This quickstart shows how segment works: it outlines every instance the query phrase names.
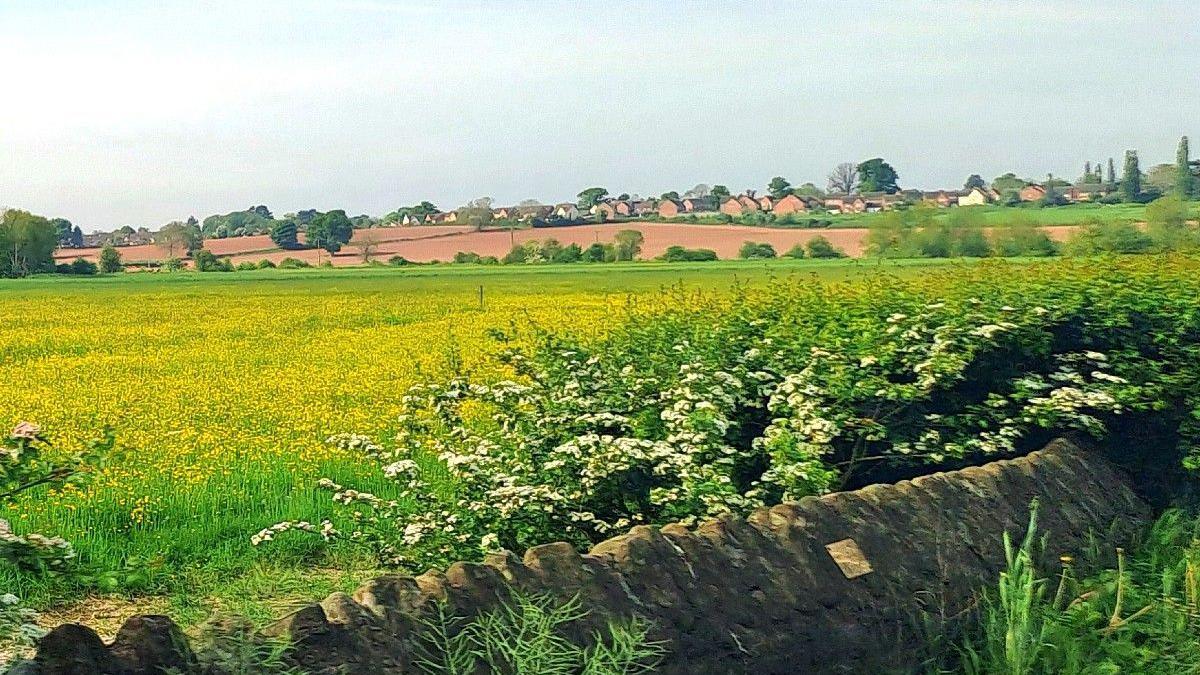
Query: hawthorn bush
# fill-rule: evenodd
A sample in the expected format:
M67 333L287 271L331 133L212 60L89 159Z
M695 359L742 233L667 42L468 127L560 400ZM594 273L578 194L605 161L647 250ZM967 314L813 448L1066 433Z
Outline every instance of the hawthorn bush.
M684 522L839 489L1027 452L1066 432L1102 438L1111 433L1155 429L1155 446L1172 448L1173 456L1153 460L1195 467L1200 433L1200 261L1181 257L1145 257L1123 260L1058 261L1021 265L995 261L925 272L914 280L875 274L847 282L821 283L804 276L714 296L677 289L630 307L623 321L595 340L533 326L495 336L507 346L500 355L512 378L487 382L465 376L415 387L406 395L397 438L384 446L362 436L339 436L330 441L373 458L399 486L401 498L388 500L325 480L340 513L325 523L281 523L254 535L257 544L292 528L366 545L385 563L418 569L500 548L515 550L558 539L583 547L639 523Z

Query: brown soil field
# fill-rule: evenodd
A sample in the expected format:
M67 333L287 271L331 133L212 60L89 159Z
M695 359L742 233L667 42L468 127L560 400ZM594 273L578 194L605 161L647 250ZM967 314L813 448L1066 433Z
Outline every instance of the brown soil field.
M336 266L363 264L363 256L356 244L372 238L378 246L373 259L382 261L397 254L413 262L448 261L459 251L503 257L515 243L553 238L565 245L574 243L584 247L596 242L611 242L620 229L638 229L645 237L642 258L654 258L673 245L714 250L721 259L736 258L742 243L749 241L770 243L781 254L796 244L803 244L818 236L823 236L851 256L862 256L868 231L860 228L787 229L729 225L709 225L645 222L624 222L512 231L476 231L464 226L427 226L380 228L356 231L353 240L332 258ZM246 237L205 240L205 248L236 263L269 259L277 263L288 256L316 264L318 257L316 250L283 251L275 248L267 235ZM137 262L167 259L166 251L155 245L119 247L124 261ZM97 259L99 248L59 250L56 254L56 260L69 261L81 256L93 260ZM1043 229L1054 239L1064 241L1075 226L1048 226ZM328 260L328 254L322 251L319 259Z

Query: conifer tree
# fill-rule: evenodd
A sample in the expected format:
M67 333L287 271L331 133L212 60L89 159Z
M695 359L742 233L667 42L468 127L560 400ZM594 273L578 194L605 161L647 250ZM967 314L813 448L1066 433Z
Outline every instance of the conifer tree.
M1179 143L1177 154L1177 168L1176 191L1179 196L1185 199L1189 198L1193 192L1195 179L1192 175L1189 154L1188 136L1183 136Z
M1129 202L1136 202L1141 193L1141 174L1136 150L1126 150L1124 172L1121 184L1121 194L1124 201Z

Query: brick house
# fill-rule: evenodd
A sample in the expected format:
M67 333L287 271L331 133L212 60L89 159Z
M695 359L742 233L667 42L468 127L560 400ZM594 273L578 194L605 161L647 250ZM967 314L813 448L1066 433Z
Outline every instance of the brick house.
M934 204L939 207L944 208L957 204L960 198L956 195L944 190L938 190L936 191L926 191L921 194L921 200L924 202Z
M739 196L738 199L746 211L755 212L763 210L754 194L749 193Z
M775 204L775 200L771 196L767 195L767 196L758 197L757 200L759 207L762 211L772 211Z
M705 197L698 197L686 198L682 200L683 209L688 213L704 213L718 211L718 204L716 198L709 196Z
M657 205L654 200L640 200L632 203L633 212L635 216L643 217L655 213L657 210Z
M580 213L576 204L572 203L563 203L558 205L554 208L553 215L557 217L568 220L575 220L580 217Z
M747 209L739 197L734 196L730 196L722 202L719 209L720 213L733 217L737 217L743 214Z
M613 207L616 214L622 217L627 217L633 214L633 205L628 201L621 200L613 203Z
M504 207L493 210L493 218L501 220L507 220L514 217L514 207Z
M1045 197L1046 191L1042 185L1036 184L1028 184L1019 191L1019 197L1021 201L1030 202L1039 201Z
M958 196L957 203L961 206L974 206L985 205L991 202L992 198L988 191L978 187L974 187L969 190L962 193Z
M659 201L657 208L658 215L664 218L671 218L676 217L685 212L684 204L681 201L668 199L664 199Z
M615 207L612 202L600 202L591 209L592 214L607 220L613 219L618 215Z
M514 207L510 210L513 218L522 221L528 221L539 218L543 219L549 216L553 211L553 207L542 205L530 205Z
M779 215L784 215L807 212L808 206L805 200L795 195L790 194L780 199L775 201L771 209L774 214Z
M824 205L827 210L838 213L861 213L866 211L868 206L867 201L862 195L832 195L825 198Z
M1063 193L1072 201L1092 201L1100 198L1106 195L1109 191L1103 183L1082 183L1070 187L1063 190Z

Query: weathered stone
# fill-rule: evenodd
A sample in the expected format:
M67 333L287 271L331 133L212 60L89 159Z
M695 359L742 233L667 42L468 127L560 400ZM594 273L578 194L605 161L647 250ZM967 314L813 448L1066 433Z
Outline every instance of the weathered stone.
M185 673L190 672L197 667L197 662L183 633L172 620L164 616L137 616L126 621L119 630L108 651L123 665L123 672L133 675L158 675L173 669Z
M124 668L108 649L100 638L92 629L76 624L65 624L56 628L40 640L38 652L34 662L38 667L41 675L73 675L87 673L95 673L101 675L124 675Z
M445 602L447 611L467 616L487 610L517 592L542 594L563 600L577 596L588 614L567 637L583 644L614 619L641 615L653 624L653 638L666 641L672 653L662 669L667 674L708 673L882 672L912 668L922 640L921 622L951 620L972 602L981 585L993 583L1003 564L1002 534L1021 537L1028 522L1030 501L1041 502L1039 530L1050 535L1043 563L1052 566L1060 554L1081 550L1092 532L1109 548L1127 543L1149 518L1149 507L1133 492L1128 478L1096 454L1082 452L1067 442L1055 442L1040 452L1012 460L761 509L746 517L724 516L696 526L641 527L597 545L584 556L564 542L530 548L522 560L510 553L489 556L484 564L460 563L416 577L388 576L366 584L352 595L334 594L320 605L310 605L267 630L293 639L292 661L316 675L411 672L410 654L432 606ZM163 631L149 631L148 646L132 648L128 640L110 650L82 627L62 627L40 650L38 665L60 664L40 675L104 671L116 667L144 673L146 665L116 659L161 659ZM69 670L69 664L87 664L92 670Z

